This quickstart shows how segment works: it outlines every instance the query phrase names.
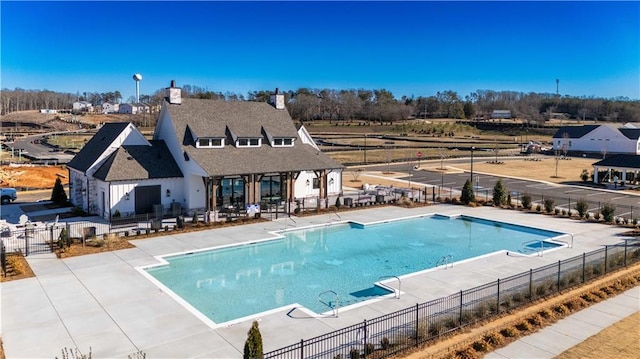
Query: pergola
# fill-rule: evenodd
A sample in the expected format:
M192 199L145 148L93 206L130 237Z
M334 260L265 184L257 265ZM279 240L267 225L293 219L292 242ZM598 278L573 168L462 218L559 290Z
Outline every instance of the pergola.
M617 184L619 180L623 184L632 182L633 183L638 183L640 176L640 155L618 154L606 158L593 164L594 170L593 183L599 183L605 180ZM606 172L607 174L605 178L599 179L599 172ZM620 177L613 174L617 172L620 173Z

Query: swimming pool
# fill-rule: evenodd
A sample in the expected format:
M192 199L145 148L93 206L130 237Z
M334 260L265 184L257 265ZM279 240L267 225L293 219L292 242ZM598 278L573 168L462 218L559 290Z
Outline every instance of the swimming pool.
M213 322L217 323L226 322L291 305L302 306L320 314L331 310L326 304L335 306L335 297L332 293L323 296L319 294L329 291L336 292L341 307L389 294L388 290L373 284L386 276L401 276L433 268L444 256L459 261L503 250L521 252L525 244L545 242L555 243L549 239L562 233L463 216L452 217L433 215L368 225L350 223L281 232L283 238L274 240L188 254L164 257L168 264L146 268L147 273Z

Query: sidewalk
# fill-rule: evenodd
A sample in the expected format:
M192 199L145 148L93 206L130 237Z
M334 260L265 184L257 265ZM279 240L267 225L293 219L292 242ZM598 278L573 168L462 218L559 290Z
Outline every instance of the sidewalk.
M542 359L553 358L597 333L623 319L640 311L640 286L636 286L619 295L589 307L567 317L533 334L524 337L504 347L486 355L486 359L502 359L509 358L518 359L531 358ZM639 342L640 340L640 333L637 333Z

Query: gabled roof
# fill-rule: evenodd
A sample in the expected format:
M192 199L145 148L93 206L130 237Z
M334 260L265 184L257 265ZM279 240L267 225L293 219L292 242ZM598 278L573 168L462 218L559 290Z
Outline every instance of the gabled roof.
M564 138L566 133L568 139L569 138L576 139L581 138L590 132L594 130L601 125L584 125L582 126L566 126L559 128L557 132L554 134L553 138Z
M619 131L626 137L633 140L638 140L640 137L640 128L620 128Z
M340 169L345 167L303 141L299 137L295 124L286 110L279 110L268 104L261 102L182 99L182 105L164 103L184 152L211 176L218 176L330 169ZM226 137L224 148L196 148L187 134L187 127L197 137ZM240 138L262 138L262 146L237 148L233 142L231 134ZM269 144L266 133L274 137L295 138L294 145L290 147L273 147Z
M169 113L174 122L180 138L184 137L184 130L188 125L196 137L225 137L228 129L239 137L249 137L253 138L262 137L262 129L277 137L296 137L297 133L287 110L277 110L267 103L261 102L208 100L183 98L181 105L168 105Z
M113 153L106 160L95 173L93 177L106 181L141 180L147 179L183 177L182 173L167 147L164 141L160 140L149 141L153 146L141 145L124 145L120 147Z
M85 145L79 152L67 165L67 166L83 172L86 172L107 149L114 141L126 128L130 124L127 122L120 122L116 123L105 123L100 129Z
M593 166L607 167L616 168L631 168L640 169L640 155L622 154L618 154L606 158L593 164Z

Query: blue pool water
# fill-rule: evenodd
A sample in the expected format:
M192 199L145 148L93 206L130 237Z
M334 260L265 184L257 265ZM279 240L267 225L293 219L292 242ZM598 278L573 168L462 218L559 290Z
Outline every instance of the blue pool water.
M450 255L458 261L502 250L521 251L525 243L531 243L560 235L560 233L467 217L448 217L437 215L371 225L345 224L285 232L282 239L165 258L169 264L146 269L148 273L214 322L221 323L296 303L319 313L330 311L328 307L318 301L319 293L331 290L338 294L340 307L388 294L386 290L374 285L382 276L398 276L433 268L441 257ZM321 298L334 306L334 295L326 295Z

